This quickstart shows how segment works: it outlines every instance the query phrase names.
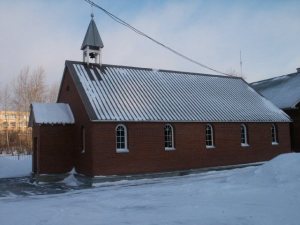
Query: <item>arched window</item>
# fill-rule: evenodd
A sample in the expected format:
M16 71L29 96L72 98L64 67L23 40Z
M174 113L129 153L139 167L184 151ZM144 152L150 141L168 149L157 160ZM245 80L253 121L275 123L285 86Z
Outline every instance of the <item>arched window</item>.
M176 149L174 147L174 135L173 128L170 124L166 124L168 125L165 125L164 129L165 143L165 150L172 150Z
M248 137L247 128L245 124L241 124L241 146L248 146Z
M128 152L127 143L127 131L126 126L122 125L117 125L116 130L116 151L119 152Z
M271 128L272 140L272 144L274 145L278 144L278 140L277 133L276 125L274 124L273 123Z
M209 148L213 148L214 146L214 142L213 131L213 127L209 124L207 124L206 127L206 147Z

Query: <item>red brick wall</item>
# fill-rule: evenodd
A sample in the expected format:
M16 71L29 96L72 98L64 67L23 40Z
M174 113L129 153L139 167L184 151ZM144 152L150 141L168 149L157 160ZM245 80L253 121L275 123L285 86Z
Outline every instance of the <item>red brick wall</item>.
M82 125L87 130L89 130L90 123L89 118L85 110L82 100L77 91L73 80L71 76L67 70L66 70L62 81L61 88L58 98L58 102L63 103L68 103L74 115L75 121L74 131L75 133L74 139L72 141L74 144L74 161L76 168L76 172L92 176L92 157L90 149L90 136L91 136L89 132L86 132L86 149L85 154L82 154L82 145L81 141L82 139L80 134Z
M293 122L291 125L291 142L292 150L298 152L300 152L300 109L293 109L291 110L286 110L285 112L292 118Z
M215 145L215 149L206 149L205 144L205 123L171 123L175 131L175 151L164 151L164 127L165 123L125 123L128 133L128 153L116 153L115 134L115 128L118 123L94 123L88 131L91 135L91 149L93 156L93 175L127 174L166 171L228 165L247 163L269 160L278 154L290 151L289 124L285 123L277 123L279 144L275 146L271 144L271 123L247 123L249 143L250 147L241 147L240 142L240 123L216 123L212 124L214 129Z
M33 138L36 137L38 138L38 144L37 153L38 163L36 172L40 174L47 174L64 173L70 171L73 167L74 164L73 159L73 148L74 150L73 139L74 127L71 125L53 125L43 125L39 126L33 126Z

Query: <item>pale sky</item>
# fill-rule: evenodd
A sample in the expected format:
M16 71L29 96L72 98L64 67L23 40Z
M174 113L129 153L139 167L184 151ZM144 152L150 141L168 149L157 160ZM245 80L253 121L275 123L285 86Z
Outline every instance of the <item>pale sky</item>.
M295 72L300 65L300 1L254 0L250 1L218 0L126 0L95 0L96 3L152 37L196 60L223 72L240 71L239 60L240 49L242 51L243 71L247 81L251 82L276 76ZM91 7L82 0L0 0L0 7L0 80L2 85L11 81L25 65L34 68L41 66L46 70L48 83L60 81L63 73L65 60L82 60L81 45L90 20ZM214 73L189 62L173 54L115 22L102 12L94 7L95 21L104 44L103 55L103 63L111 64L206 73Z

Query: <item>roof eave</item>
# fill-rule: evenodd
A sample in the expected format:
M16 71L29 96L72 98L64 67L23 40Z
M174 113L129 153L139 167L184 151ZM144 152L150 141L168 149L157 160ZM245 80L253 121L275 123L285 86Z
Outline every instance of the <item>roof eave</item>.
M281 120L283 121L278 120L260 121L248 120L250 121L241 120L219 121L212 121L214 120L209 121L183 120L91 120L91 122L98 123L289 123L294 122L290 119L286 120Z

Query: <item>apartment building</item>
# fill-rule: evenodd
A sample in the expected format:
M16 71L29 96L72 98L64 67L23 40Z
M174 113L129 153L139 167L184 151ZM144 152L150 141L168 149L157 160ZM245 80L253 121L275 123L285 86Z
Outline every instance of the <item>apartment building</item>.
M0 132L7 131L22 131L24 132L28 130L28 126L29 114L28 112L8 111L0 111Z

